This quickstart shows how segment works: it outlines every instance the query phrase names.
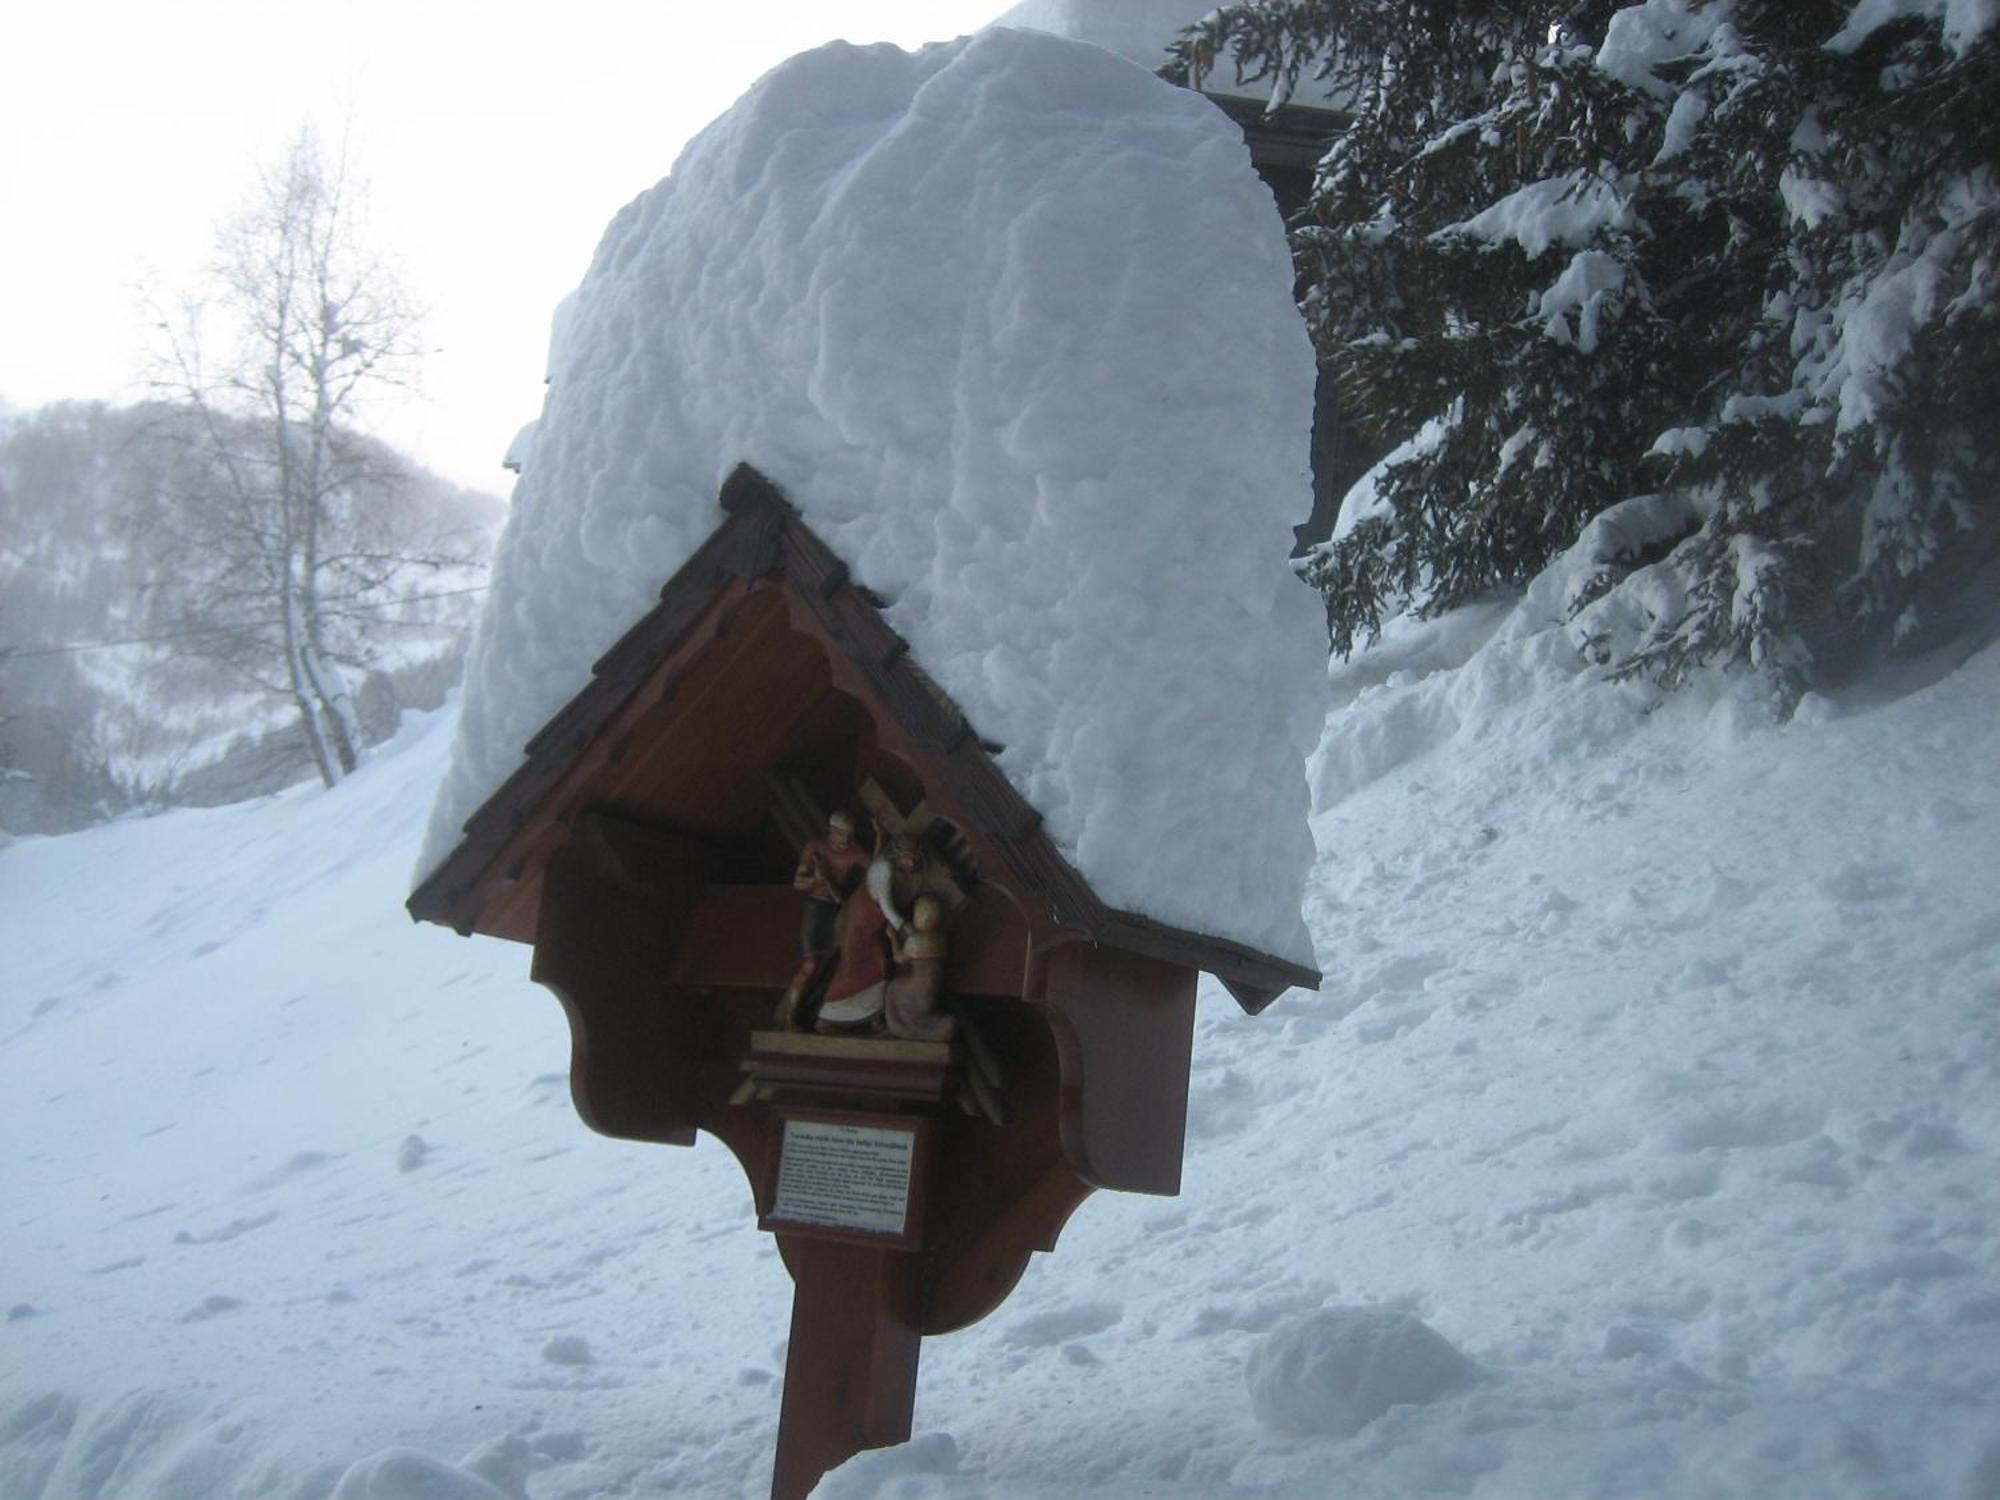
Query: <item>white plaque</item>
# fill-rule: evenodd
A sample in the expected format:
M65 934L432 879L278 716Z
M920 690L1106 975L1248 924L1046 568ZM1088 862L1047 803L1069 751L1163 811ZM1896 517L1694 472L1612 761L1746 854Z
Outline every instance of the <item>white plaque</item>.
M821 1120L786 1119L771 1219L861 1232L900 1235L905 1231L916 1138L915 1131Z

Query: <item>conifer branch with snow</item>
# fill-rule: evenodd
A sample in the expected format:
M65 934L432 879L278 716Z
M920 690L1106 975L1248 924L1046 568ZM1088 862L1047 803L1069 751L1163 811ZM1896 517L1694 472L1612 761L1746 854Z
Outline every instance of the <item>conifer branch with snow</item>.
M1265 0L1224 7L1181 36L1176 67L1226 56L1240 77L1294 80L1308 64L1349 109L1293 237L1315 339L1350 414L1389 446L1434 426L1434 440L1398 451L1349 496L1350 520L1301 567L1326 596L1331 644L1343 655L1370 642L1392 614L1433 615L1534 578L1599 516L1640 496L1670 496L1678 528L1604 564L1574 604L1573 637L1608 670L1674 684L1707 665L1755 667L1784 701L1926 634L1926 621L2000 552L2000 470L1983 411L2000 370L1995 266L2000 263L1999 53L1990 7L1664 0L1617 8L1560 0L1506 7L1373 0Z

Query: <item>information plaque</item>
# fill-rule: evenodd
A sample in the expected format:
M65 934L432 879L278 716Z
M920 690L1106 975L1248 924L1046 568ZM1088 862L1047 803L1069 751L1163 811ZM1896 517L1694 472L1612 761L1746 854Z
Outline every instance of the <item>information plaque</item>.
M911 1202L919 1150L917 1122L904 1126L804 1115L784 1119L769 1213L765 1217L771 1227L794 1226L868 1238L906 1241L911 1238Z

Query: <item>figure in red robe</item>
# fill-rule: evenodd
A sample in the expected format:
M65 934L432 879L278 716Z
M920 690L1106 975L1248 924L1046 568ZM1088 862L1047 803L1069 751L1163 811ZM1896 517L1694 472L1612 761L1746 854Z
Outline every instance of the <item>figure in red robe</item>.
M819 1010L817 1024L822 1031L873 1028L882 1012L886 987L896 966L900 943L912 926L903 909L922 887L925 862L923 848L913 836L898 835L891 839L885 852L869 864L864 881L850 894L842 911L838 961ZM906 892L899 901L898 886Z

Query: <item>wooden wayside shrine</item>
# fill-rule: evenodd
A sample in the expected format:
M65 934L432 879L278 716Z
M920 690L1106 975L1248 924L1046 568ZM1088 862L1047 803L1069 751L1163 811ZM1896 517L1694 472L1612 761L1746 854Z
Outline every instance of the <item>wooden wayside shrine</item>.
M848 1456L910 1437L920 1338L965 1327L995 1309L1094 1187L1170 1195L1179 1190L1197 973L1214 972L1248 1012L1319 975L1243 946L1107 908L1053 846L976 731L887 624L873 598L764 477L741 465L722 487L723 522L528 747L523 765L466 823L462 840L408 901L415 918L533 945L533 976L559 997L572 1028L572 1096L585 1123L609 1136L684 1145L708 1130L738 1157L796 1286L772 1495L797 1500Z

